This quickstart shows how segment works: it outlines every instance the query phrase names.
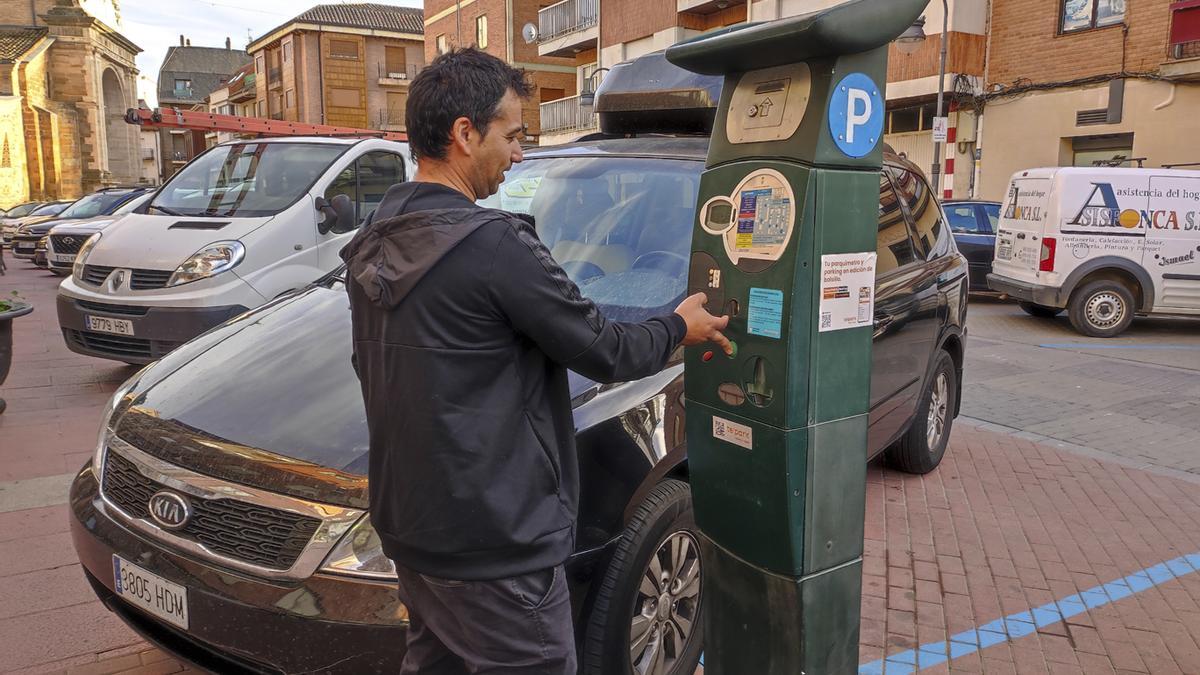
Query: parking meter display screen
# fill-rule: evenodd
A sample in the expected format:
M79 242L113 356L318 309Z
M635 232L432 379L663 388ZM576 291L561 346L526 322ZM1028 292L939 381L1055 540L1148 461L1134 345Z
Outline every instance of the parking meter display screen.
M594 301L609 320L640 321L669 312L683 299L686 290L692 228L702 165L695 161L623 157L547 157L527 159L511 168L496 194L480 202L484 206L535 216L538 236L584 295Z

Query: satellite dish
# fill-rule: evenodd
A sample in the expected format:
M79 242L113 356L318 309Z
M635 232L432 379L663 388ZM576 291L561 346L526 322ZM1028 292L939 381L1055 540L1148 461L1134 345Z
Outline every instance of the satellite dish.
M537 41L539 36L538 26L531 22L527 22L522 29L522 36L526 44L531 44Z

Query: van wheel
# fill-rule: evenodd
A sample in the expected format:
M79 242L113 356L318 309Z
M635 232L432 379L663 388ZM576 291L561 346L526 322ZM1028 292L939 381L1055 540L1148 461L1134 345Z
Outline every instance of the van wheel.
M1107 280L1098 280L1086 285L1074 293L1069 304L1069 316L1071 324L1078 332L1087 336L1105 338L1117 336L1129 327L1133 319L1134 309L1134 298L1130 290L1122 284Z
M623 533L601 582L584 634L580 673L588 675L691 675L695 672L703 646L703 626L701 622L701 563L698 528L695 524L689 485L669 478L656 486L638 508Z
M1057 308L1040 305L1029 302L1021 301L1017 304L1023 311L1032 316L1042 318L1052 318L1060 314L1064 310L1061 308Z
M956 409L957 381L953 361L946 351L938 350L932 375L923 394L919 407L910 427L898 442L886 450L886 458L889 464L902 471L915 474L925 474L935 469L943 458L951 431L954 413Z

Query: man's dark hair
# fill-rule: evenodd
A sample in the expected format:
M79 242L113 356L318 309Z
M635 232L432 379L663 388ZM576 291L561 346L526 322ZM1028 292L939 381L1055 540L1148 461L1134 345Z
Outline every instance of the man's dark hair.
M510 89L522 98L528 98L534 89L523 71L512 67L495 57L472 47L453 50L438 57L415 77L410 86L406 107L406 123L411 153L415 159L445 159L453 121L464 116L485 136L490 124L496 117L501 99Z

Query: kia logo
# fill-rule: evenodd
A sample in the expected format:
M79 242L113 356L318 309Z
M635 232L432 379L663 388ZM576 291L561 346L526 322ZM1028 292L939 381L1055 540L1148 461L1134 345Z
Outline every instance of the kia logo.
M188 523L192 514L190 503L183 497L172 492L160 491L151 497L148 504L151 517L159 524L168 529L179 529Z

